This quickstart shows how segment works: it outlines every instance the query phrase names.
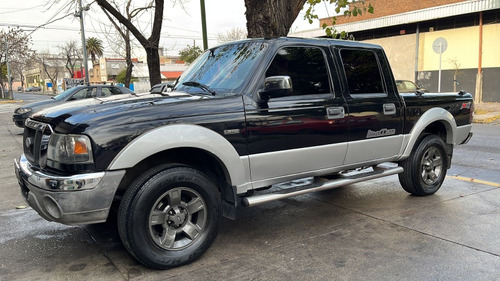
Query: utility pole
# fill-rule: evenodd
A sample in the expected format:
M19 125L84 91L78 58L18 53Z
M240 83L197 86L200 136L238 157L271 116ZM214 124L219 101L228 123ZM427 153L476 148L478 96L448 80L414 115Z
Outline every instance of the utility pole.
M81 38L82 42L83 58L84 65L85 81L85 85L89 85L88 65L87 56L86 41L85 36L84 27L83 10L88 11L90 7L86 6L84 9L82 6L82 0L79 0L79 10L77 14L75 14L75 16L80 18Z
M204 0L200 0L201 11L202 27L203 44L204 50L206 50L208 49L208 45L206 21L205 6L205 2Z

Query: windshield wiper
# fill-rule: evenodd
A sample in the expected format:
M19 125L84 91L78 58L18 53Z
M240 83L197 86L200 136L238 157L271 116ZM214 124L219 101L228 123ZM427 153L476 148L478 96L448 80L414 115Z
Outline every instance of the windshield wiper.
M193 87L197 87L205 91L210 93L215 96L216 94L216 92L211 90L210 89L208 86L195 81L186 81L188 82L183 82L182 85L190 86Z

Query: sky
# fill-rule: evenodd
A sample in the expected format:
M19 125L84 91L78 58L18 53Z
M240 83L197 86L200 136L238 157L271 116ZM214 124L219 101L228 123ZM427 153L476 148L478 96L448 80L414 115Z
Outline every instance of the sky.
M81 45L80 23L78 18L74 16L76 5L73 0L3 0L0 6L0 30L5 30L10 26L19 26L31 34L34 49L40 52L48 51L52 53L57 52L57 47L62 45L71 40L75 40ZM167 55L178 56L178 51L192 44L203 47L201 28L201 17L200 0L165 0L164 13L160 44L161 48L165 49ZM245 8L243 0L205 0L208 41L209 47L217 45L217 34L224 34L235 28L246 30ZM91 37L97 37L103 41L106 57L118 57L117 52L110 47L121 44L116 33L98 5L91 0L82 0L83 6L90 4L90 9L84 13L86 38ZM303 10L292 27L291 31L314 29L320 27L317 22L310 24L303 20ZM151 13L147 12L141 17L136 26L149 32L152 19ZM320 18L328 16L326 5L321 5L317 8ZM134 52L133 57L143 57L142 48L137 47ZM139 6L147 0L134 0L133 3ZM34 30L34 27L46 24L43 28ZM68 8L64 6L69 3L74 3ZM54 3L51 8L49 3Z

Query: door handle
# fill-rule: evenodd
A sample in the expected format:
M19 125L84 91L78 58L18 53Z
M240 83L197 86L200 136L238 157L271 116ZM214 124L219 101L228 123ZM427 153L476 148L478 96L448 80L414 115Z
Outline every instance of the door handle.
M327 110L327 118L330 119L341 119L345 117L345 114L344 107L328 107Z
M396 114L396 108L395 104L391 103L389 104L384 104L383 107L383 111L384 115L392 115Z

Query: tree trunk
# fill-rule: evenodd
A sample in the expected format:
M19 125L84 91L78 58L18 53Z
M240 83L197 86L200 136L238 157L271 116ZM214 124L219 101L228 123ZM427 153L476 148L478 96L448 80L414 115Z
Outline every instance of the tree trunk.
M57 77L54 81L54 79L51 79L52 87L52 91L55 96L57 93Z
M290 28L307 0L245 0L248 37L249 38L258 38L262 37L269 38L273 38L287 36Z
M152 28L150 37L146 39L145 37L130 20L126 18L107 1L105 0L96 0L99 6L108 11L112 15L132 33L143 47L147 54L148 67L150 78L150 82L151 86L161 83L160 63L158 49L163 18L164 0L154 0L154 14Z
M148 67L150 78L150 83L151 87L157 84L161 83L160 61L160 59L158 50L158 46L152 46L148 47L145 47L145 48L147 55Z
M129 32L127 31L126 30L126 34L122 34L126 36L126 37L123 38L125 42L126 57L125 57L127 65L126 69L125 82L125 87L129 88L132 77L133 63L132 64L131 53L131 48Z
M131 83L132 77L133 65L132 61L128 60L127 59L127 64L125 76L125 83L124 83L126 88L129 88Z

